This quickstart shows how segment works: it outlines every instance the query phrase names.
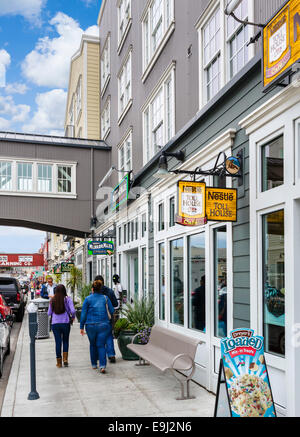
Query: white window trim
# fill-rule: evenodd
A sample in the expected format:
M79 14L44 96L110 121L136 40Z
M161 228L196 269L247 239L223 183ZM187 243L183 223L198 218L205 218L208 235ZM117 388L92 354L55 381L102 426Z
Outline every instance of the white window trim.
M228 63L229 65L229 59L226 32L226 16L224 12L226 5L226 0L213 0L195 24L195 27L198 32L198 44L199 66L199 84L203 84L199 86L199 111L209 102L206 100L204 71L203 54L203 40L202 36L204 27L218 7L220 8L220 26L221 24L220 33L221 31L220 40L220 72L221 76L220 83L220 91L230 79ZM254 0L248 0L248 18L252 23L254 20ZM255 53L254 43L249 47L248 60L247 64L253 57ZM248 37L249 39L254 36L255 30L254 26L248 25Z
M127 131L126 133L117 147L118 153L118 167L119 171L121 169L120 158L120 150L125 146L126 142L130 139L130 161L131 167L130 169L126 169L126 173L124 172L120 172L119 175L119 183L125 176L127 172L128 174L131 170L132 172L133 162L133 154L132 139L133 129L131 126ZM124 153L124 161L126 161L126 158Z
M111 96L108 96L108 97L105 103L104 108L101 114L100 121L101 119L101 137L104 142L109 135L111 130ZM107 113L106 115L107 110L109 113L109 120L108 127L107 125L105 132L103 129L103 117L106 118Z
M121 52L123 47L123 46L128 34L132 24L132 9L131 0L129 0L129 3L130 15L125 28L122 35L120 35L120 9L121 1L127 1L125 0L118 0L117 4L118 12L118 43L117 52L119 56Z
M0 195L13 196L31 197L62 198L77 198L76 177L76 172L77 162L59 162L55 160L31 160L27 158L21 158L1 157L0 162L7 161L12 163L12 190L0 190ZM33 165L32 169L33 191L22 191L18 190L18 185L17 164L19 163L28 163ZM52 167L52 192L39 192L37 188L38 174L37 168L38 164L51 165ZM58 192L57 181L57 170L58 166L66 166L71 167L71 186L72 190L71 193L64 193Z
M151 105L163 87L163 103L164 119L163 140L164 144L160 145L163 147L175 135L176 129L176 94L175 90L176 88L175 79L176 63L177 62L173 61L166 70L160 79L157 84L148 97L141 109L143 116L143 161L144 165L148 162L147 157L147 142L145 126L145 116L148 111L149 113L149 126L152 126L151 119ZM173 110L171 123L172 125L172 130L170 138L166 142L167 135L166 128L167 130L166 119L167 119L166 112L166 106L165 85L170 79L172 82L172 106ZM150 159L157 154L153 152L152 136L150 133L150 142L149 147L151 151L150 155Z
M78 81L76 89L76 122L78 125L81 116L82 110L82 77L80 74ZM80 102L80 108L78 104L78 103ZM80 99L78 99L78 96L80 96Z
M118 80L118 125L120 125L131 107L133 102L132 93L132 54L133 48L131 45L122 63L121 67L117 76ZM125 106L121 112L120 103L120 82L124 69L125 69L128 62L130 62L130 96Z
M169 26L165 30L161 40L156 49L150 57L148 63L146 63L145 44L145 32L144 27L146 19L151 19L149 18L150 12L150 8L153 4L153 0L148 0L147 4L141 17L142 33L142 50L143 68L143 72L141 80L144 84L152 69L163 50L168 41L173 33L175 29L175 0L170 0L171 13L171 17ZM162 1L164 2L163 9L163 26L165 25L166 19L166 9L165 0ZM151 39L150 33L148 38ZM148 45L149 47L149 40Z
M111 45L110 43L111 35L109 31L101 54L100 60L101 70L102 71L106 53L107 53L109 65L108 71L103 82L102 77L102 73L101 76L101 96L102 98L106 90L111 77L110 68L111 70Z

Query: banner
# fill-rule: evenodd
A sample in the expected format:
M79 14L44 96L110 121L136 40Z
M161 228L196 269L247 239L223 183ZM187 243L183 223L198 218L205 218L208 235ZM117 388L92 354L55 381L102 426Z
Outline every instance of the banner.
M215 416L224 417L276 417L275 409L264 354L264 338L260 336L255 336L253 330L249 329L236 329L231 332L229 337L221 339L221 356L219 376L215 409Z

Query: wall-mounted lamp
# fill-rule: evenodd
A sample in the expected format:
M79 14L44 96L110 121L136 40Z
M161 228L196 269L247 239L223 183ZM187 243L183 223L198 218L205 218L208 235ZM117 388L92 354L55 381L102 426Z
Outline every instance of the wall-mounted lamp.
M162 153L159 159L158 169L157 173L154 174L154 177L158 179L165 179L169 177L172 177L172 175L168 170L168 165L167 158L168 156L173 157L182 162L184 161L185 157L185 152L183 151L173 152L175 153L167 152L162 152Z
M231 16L237 21L245 25L252 25L264 28L264 26L263 24L259 24L247 21L244 21L238 18L234 13L234 12L242 2L244 0L231 0L227 5L224 12L226 15L230 15Z

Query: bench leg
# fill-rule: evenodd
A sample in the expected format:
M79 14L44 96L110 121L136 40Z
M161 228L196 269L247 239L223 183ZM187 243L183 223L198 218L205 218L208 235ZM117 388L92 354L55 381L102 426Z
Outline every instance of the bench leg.
M151 364L145 361L145 360L140 357L139 358L139 363L135 363L135 366L148 366Z
M174 369L171 369L172 372L177 381L180 383L181 389L181 397L177 397L176 400L182 400L195 399L195 396L191 396L190 393L190 389L189 385L190 381L190 376L185 379L187 380L184 381L177 377L176 372ZM185 392L184 385L186 385L186 394L185 396Z

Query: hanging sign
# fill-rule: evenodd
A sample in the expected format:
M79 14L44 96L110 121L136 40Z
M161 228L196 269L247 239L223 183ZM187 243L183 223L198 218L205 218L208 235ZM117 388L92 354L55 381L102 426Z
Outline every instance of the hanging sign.
M214 221L229 221L233 222L237 221L237 189L228 189L208 187L206 189L206 212L207 220Z
M264 338L260 336L255 336L253 330L249 329L236 329L231 332L229 337L221 339L221 355L219 375L214 417L276 417L276 413L264 355Z
M114 189L112 192L111 201L111 207L112 211L114 211L119 208L122 204L128 200L129 190L129 183L130 183L129 179L129 175L128 173Z
M74 263L68 262L62 262L61 265L61 273L69 273L74 266Z
M290 0L285 5L265 27L263 31L264 56L263 57L263 82L265 88L278 82L291 71L291 66L300 59L300 5L299 0Z
M113 255L114 251L114 243L111 241L89 241L88 244L88 255Z
M197 226L202 225L206 223L205 210L205 183L201 182L179 181L178 184L178 213L176 216L176 223L185 226Z

